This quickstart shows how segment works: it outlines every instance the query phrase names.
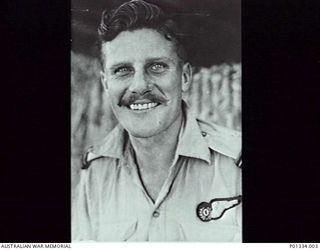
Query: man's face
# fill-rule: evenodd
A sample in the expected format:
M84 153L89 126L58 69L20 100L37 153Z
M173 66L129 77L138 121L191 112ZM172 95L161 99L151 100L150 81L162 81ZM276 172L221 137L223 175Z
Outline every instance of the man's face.
M104 70L102 73L102 81L108 93L114 113L122 126L132 135L136 137L150 137L161 133L171 126L178 118L181 114L181 104L182 92L188 89L190 83L191 77L190 65L182 63L175 51L175 47L173 43L165 39L161 34L154 30L150 29L141 29L133 31L126 31L122 32L113 40L102 45L102 54L104 62Z

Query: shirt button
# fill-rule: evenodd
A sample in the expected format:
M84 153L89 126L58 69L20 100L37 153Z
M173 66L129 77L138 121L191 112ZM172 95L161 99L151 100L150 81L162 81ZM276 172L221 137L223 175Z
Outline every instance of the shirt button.
M204 131L201 132L202 136L204 136L204 137L208 134Z
M153 217L157 218L157 217L161 216L160 215L159 211L154 211L153 213Z

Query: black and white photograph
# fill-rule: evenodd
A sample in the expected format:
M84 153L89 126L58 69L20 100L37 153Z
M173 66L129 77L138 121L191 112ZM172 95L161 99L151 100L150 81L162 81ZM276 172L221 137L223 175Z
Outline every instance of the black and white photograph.
M100 1L88 1L72 0L71 98L72 196L72 241L100 241L141 241L242 242L241 128L241 6L239 0L227 1L166 1L137 0L125 1L106 0Z
M40 248L84 248L127 247L222 248L270 247L277 249L319 248L320 231L319 202L319 76L320 55L319 44L319 1L181 0L131 0L9 1L1 3L1 81L2 85L1 120L0 244L3 249Z

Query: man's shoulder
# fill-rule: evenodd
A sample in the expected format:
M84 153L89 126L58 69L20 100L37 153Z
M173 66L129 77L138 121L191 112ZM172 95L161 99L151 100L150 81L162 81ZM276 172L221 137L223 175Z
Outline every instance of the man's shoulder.
M202 134L206 141L210 149L221 154L229 157L233 159L237 162L239 162L241 157L242 139L241 132L221 126L211 122L205 121L201 119L196 119Z
M101 141L96 143L88 148L82 155L82 169L88 169L92 164L102 162L109 161L113 161L122 157L123 151L124 142L125 140L122 127L116 126L112 131L108 133L106 137L104 137Z

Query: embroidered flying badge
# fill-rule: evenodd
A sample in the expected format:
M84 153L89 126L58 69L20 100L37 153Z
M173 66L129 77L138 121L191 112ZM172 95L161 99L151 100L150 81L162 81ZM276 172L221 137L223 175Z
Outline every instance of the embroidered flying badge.
M240 204L242 200L242 196L240 194L239 196L224 198L219 198L213 199L209 202L201 202L197 207L196 212L197 216L200 220L204 222L208 222L212 220L217 220L221 218L225 213L228 210Z

